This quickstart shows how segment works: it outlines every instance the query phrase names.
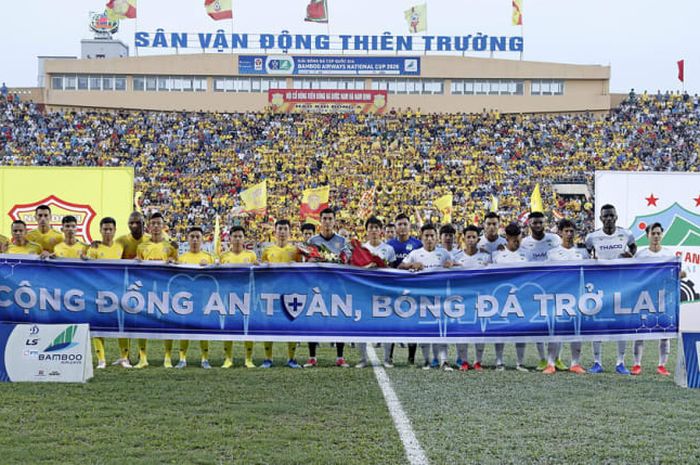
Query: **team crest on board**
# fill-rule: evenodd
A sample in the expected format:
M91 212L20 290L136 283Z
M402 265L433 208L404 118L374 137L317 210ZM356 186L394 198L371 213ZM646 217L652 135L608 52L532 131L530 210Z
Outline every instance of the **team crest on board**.
M41 205L48 205L51 209L51 215L50 226L56 228L60 228L62 224L62 217L72 215L77 219L76 235L80 241L89 243L93 240L90 233L90 226L97 214L89 204L78 204L66 201L54 195L51 195L47 197L30 203L20 204L15 204L7 214L14 220L21 220L25 222L28 230L36 229L38 225L35 216L35 208Z

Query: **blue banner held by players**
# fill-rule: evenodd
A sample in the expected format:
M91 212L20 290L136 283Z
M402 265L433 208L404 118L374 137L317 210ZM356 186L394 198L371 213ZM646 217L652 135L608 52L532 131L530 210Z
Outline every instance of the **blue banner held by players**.
M0 257L0 321L12 323L89 323L93 335L163 338L318 341L387 341L450 342L539 341L653 339L675 337L678 329L680 263L676 260L617 260L604 263L593 261L448 270L419 273L309 264L245 267L199 267L117 261L113 262L49 261L6 255Z

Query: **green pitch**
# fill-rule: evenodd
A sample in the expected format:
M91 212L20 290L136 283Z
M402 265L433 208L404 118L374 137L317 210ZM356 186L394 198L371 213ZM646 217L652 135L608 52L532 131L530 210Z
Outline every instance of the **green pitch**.
M269 370L242 368L242 344L236 344L236 368L200 370L197 344L192 344L188 359L190 366L183 370L159 368L162 344L152 341L149 356L152 366L144 370L125 370L115 366L99 372L87 385L29 384L0 384L0 449L3 463L86 463L389 464L407 463L403 447L371 368L362 370L334 368L334 350L325 345L320 349L321 368L296 370L281 367L286 349L283 344L275 344L275 356L279 366ZM502 372L464 373L427 372L406 366L406 349L396 349L397 368L386 371L430 463L695 463L700 455L700 392L677 388L671 379L654 374L658 343L647 341L643 376L626 378L611 373L579 376L563 373L548 377L539 373ZM604 365L609 372L614 364L615 344L604 345ZM213 366L222 364L222 344L213 342L211 350ZM528 366L536 365L535 345L528 345ZM108 341L107 352L111 358L118 353L115 341ZM346 347L349 362L357 362L357 351ZM584 345L584 364L590 362L590 344ZM256 344L256 363L262 360L262 344ZM514 361L512 347L506 348L506 363ZM307 351L305 344L297 350L302 363ZM487 364L494 359L490 346L485 356Z

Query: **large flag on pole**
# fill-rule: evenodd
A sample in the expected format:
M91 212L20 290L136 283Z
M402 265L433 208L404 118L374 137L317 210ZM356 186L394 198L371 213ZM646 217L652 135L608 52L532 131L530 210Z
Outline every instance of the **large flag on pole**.
M684 59L680 59L682 60L677 61L678 71L678 79L682 82L684 82Z
M105 7L105 12L109 18L109 19L114 21L122 19L132 19L136 18L137 12L137 0L109 0Z
M407 10L405 10L404 15L406 20L408 24L409 32L414 33L421 32L427 30L427 4L423 4L421 5L417 5Z
M302 220L309 219L318 220L320 216L320 212L329 206L329 196L330 190L329 186L326 186L317 188L304 190L301 203L300 216Z
M328 23L328 11L327 0L310 0L310 3L307 5L305 21L323 23Z
M266 211L267 205L267 183L265 179L264 181L254 185L240 193L240 197L244 205L244 212L250 212L261 213Z
M204 0L204 5L206 9L207 14L214 20L233 19L232 10L232 0Z
M539 183L537 183L530 198L530 212L544 212L543 202L541 194L540 187Z
M441 214L443 223L449 223L452 221L452 217L453 205L452 207L453 199L453 195L450 193L440 197L433 202L433 204L438 210Z
M364 219L371 214L374 208L375 192L375 188L373 187L363 193L360 200L359 210L360 218Z
M523 26L523 0L512 0L512 25L517 26Z

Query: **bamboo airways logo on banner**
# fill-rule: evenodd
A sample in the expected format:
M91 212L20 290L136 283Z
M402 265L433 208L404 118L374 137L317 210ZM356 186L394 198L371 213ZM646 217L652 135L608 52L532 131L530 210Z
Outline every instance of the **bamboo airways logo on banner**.
M60 227L63 216L73 215L77 220L76 236L84 242L92 242L92 237L90 233L90 226L96 215L95 211L90 205L73 203L63 200L53 195L34 202L14 205L8 214L13 220L23 220L27 225L28 229L35 229L37 226L35 215L35 209L41 205L46 205L50 207L52 212L51 223L51 227Z
M75 334L77 330L77 325L72 325L67 328L56 337L53 341L44 351L47 352L53 352L65 350L77 346L77 343L73 342Z

